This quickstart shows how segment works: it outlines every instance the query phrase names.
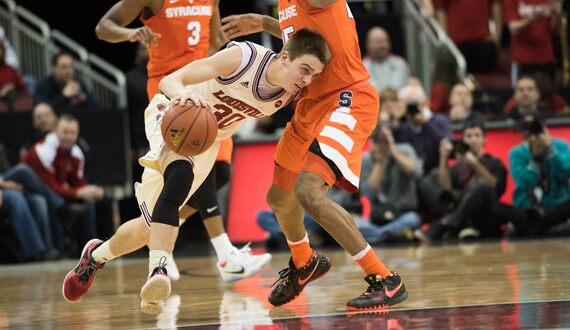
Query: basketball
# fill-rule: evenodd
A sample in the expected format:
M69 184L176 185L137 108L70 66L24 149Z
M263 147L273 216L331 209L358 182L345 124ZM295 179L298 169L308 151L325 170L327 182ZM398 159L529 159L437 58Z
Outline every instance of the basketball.
M214 143L217 133L217 121L213 113L199 106L195 106L193 102L189 101L184 104L178 104L171 107L165 114L161 124L162 136L167 146L176 153L183 156L195 156L205 151Z

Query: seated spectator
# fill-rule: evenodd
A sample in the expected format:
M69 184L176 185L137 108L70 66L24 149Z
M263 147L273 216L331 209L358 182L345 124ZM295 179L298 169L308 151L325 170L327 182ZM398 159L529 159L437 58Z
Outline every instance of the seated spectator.
M529 76L523 76L518 79L513 97L515 102L514 107L511 108L509 114L509 118L516 120L519 120L523 115L539 112L547 114L547 110L539 108L540 93L535 80Z
M558 113L565 112L567 107L566 101L560 95L556 94L554 90L553 81L548 76L543 73L538 73L534 75L534 82L540 95L540 98L538 102L538 108L543 109L549 112ZM513 95L504 106L503 111L505 113L510 113L517 107L517 103ZM528 77L522 77L518 80L519 82Z
M418 201L416 191L416 180L422 176L422 165L413 148L408 144L396 144L388 125L384 125L374 131L372 137L372 150L363 156L361 178L361 185L360 190L371 202L371 214L370 221L361 221L358 228L369 243L376 243L409 233L408 238L412 237L413 230L421 225L421 218L415 211L418 206ZM386 123L388 118L386 116L382 122Z
M449 99L450 92L453 86L460 82L457 72L457 64L453 55L445 47L441 47L436 50L435 61L432 73L432 79L430 95L430 109L436 113L448 114L450 110Z
M405 85L407 80L410 75L410 69L408 64L402 57L391 54L391 44L389 35L385 30L379 27L373 27L368 32L366 40L366 56L363 60L363 63L369 72L371 76L369 80L379 93L386 87L390 87L396 89L400 89Z
M500 0L468 0L464 1L450 0L434 0L434 5L437 19L440 25L459 49L465 57L467 64L467 70L471 73L489 73L494 71L497 66L497 60L498 48L500 44L503 23L502 18L501 4ZM490 22L494 22L494 29L490 30Z
M45 260L57 258L57 252L54 254L46 248L28 205L22 193L13 190L0 188L0 220L8 219L9 228L12 232L18 242L24 261Z
M28 140L23 143L21 150L24 153L30 148L41 140L45 138L46 135L54 131L56 127L57 123L57 116L54 111L52 107L47 103L39 103L34 106L32 117L32 125L34 130Z
M449 101L451 108L449 115L450 120L453 122L482 121L484 120L483 115L477 112L473 111L473 96L471 91L464 83L459 83L454 85L451 91Z
M535 113L523 116L522 127L524 141L511 149L509 153L510 169L515 185L513 200L514 206L523 212L524 216L521 220L514 222L515 232L517 236L541 235L546 233L549 228L567 221L570 217L570 151L567 141L551 137L548 130L544 125L539 115Z
M420 240L429 241L442 239L447 233L452 237L466 238L466 236L478 236L483 232L485 236L498 236L500 232L500 223L496 219L495 214L499 207L499 200L506 188L506 168L500 159L484 152L483 148L485 143L485 130L482 122L469 122L464 126L462 140L453 143L447 139L442 140L440 144L440 157L438 173L438 184L441 189L440 194L422 197L429 200L434 207L438 204L449 209L443 218L431 224L429 229L425 231L416 231L416 235ZM456 163L450 167L448 161L451 156L455 157Z
M49 104L58 111L63 108L90 106L94 105L94 101L85 84L76 78L75 69L75 61L72 54L65 52L60 52L53 57L52 62L52 74L38 82L34 96L35 103L40 103L44 102Z
M0 188L5 188L23 192L41 233L45 244L48 250L55 248L63 255L63 230L58 213L64 205L64 199L51 190L27 164L19 164L4 171L0 171L4 175L0 175Z
M38 143L25 154L22 160L33 169L51 189L71 203L79 203L85 207L85 213L84 222L80 225L81 231L81 238L78 245L82 246L90 239L96 236L94 202L103 199L104 190L99 186L88 184L83 177L84 167L84 157L83 153L76 143L79 135L79 122L72 115L64 114L59 117L56 131L47 135L45 139Z
M20 96L28 94L28 89L16 69L7 64L6 59L6 49L4 43L0 38L0 100L4 100L11 104L14 101Z
M392 125L394 138L397 143L408 143L413 147L418 157L423 163L423 170L426 175L433 169L437 167L439 155L439 143L443 139L451 136L451 126L449 120L446 116L438 114L433 114L427 105L427 99L424 91L421 86L413 85L409 85L399 90L398 97L405 111L398 111L398 114L404 113L401 117L389 118Z

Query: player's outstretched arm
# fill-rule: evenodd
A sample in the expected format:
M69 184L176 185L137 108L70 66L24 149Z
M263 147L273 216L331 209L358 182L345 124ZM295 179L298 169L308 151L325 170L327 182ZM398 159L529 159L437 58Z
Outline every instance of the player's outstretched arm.
M237 70L242 60L242 53L240 47L230 47L214 54L210 57L194 61L188 64L182 68L168 75L161 80L159 84L159 88L165 95L174 100L183 102L187 99L193 99L190 97L181 100L181 96L186 94L185 86L196 84L210 80L220 76L228 76Z
M229 41L225 34L222 32L221 25L221 21L219 7L219 0L216 0L214 4L214 11L210 21L210 47L214 52L217 51Z
M265 31L278 38L282 38L278 20L272 17L264 15L249 13L250 14L232 15L222 18L222 31L226 34L227 38L232 39L243 36L264 31Z
M139 42L148 47L152 41L156 43L161 34L154 33L149 27L131 28L124 27L133 21L142 13L145 8L151 8L153 4L152 0L121 0L108 10L98 23L95 30L97 37L102 40L113 43L117 43L126 41L135 42Z

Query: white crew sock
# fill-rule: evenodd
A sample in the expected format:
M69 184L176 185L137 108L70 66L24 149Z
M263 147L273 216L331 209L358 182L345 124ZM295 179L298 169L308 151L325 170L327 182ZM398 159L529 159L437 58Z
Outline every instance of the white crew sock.
M229 239L228 235L225 233L213 238L212 237L210 241L211 241L214 247L218 260L219 263L226 261L227 255L235 248Z
M105 241L93 251L92 255L94 259L98 264L102 264L112 260L116 258L116 256L111 252L110 247L110 243L109 241Z
M149 253L149 271L148 276L149 278L152 274L153 270L161 265L165 267L170 253L160 250L151 250Z

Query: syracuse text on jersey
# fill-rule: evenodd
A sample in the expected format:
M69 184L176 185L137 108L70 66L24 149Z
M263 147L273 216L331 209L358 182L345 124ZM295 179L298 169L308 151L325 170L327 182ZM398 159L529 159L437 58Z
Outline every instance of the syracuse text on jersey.
M190 5L186 6L172 7L166 9L166 17L169 18L177 17L200 16L212 16L212 6L196 5ZM186 1L180 0L181 3ZM189 2L192 3L192 0Z
M293 5L281 10L279 10L279 23L280 23L290 18L297 16L296 5Z

